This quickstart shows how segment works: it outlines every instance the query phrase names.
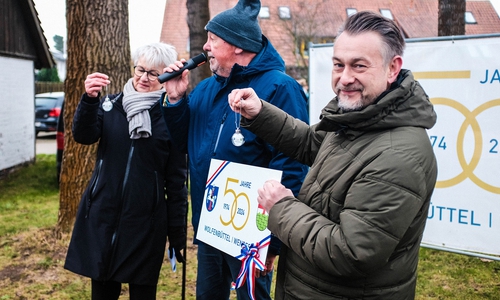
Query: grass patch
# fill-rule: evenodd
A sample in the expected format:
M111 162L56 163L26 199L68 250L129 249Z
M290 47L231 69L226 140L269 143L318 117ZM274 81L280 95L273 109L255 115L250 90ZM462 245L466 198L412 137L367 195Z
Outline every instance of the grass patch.
M55 155L37 155L35 164L17 171L0 181L0 300L20 299L81 300L90 300L90 280L65 270L63 266L70 234L63 234L61 238L57 238L54 231L57 220L59 201L59 192L56 178ZM416 299L455 299L459 300L480 299L500 299L500 262L435 250L420 248L420 263L418 269L417 294ZM165 259L161 272L158 286L157 299L181 300L182 282L182 265L178 265L177 273L172 273L169 261ZM186 299L195 299L196 265L196 246L192 245L193 229L188 227L188 244L186 272ZM128 285L123 285L121 300L128 299ZM234 291L230 299L236 299Z
M420 261L418 269L417 294L417 299L455 299L459 300L478 299L500 299L500 262L447 252L421 248L420 253Z
M0 236L15 234L26 230L32 228L44 227L54 225L57 220L57 213L54 214L54 210L57 211L59 201L55 162L55 155L36 155L36 163L32 166L24 168L10 175L3 180L0 180L0 222Z

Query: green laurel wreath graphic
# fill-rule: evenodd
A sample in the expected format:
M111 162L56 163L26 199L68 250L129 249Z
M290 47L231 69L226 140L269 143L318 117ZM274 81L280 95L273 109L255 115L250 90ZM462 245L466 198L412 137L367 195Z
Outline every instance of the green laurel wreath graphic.
M256 222L257 227L260 231L264 231L267 227L268 221L268 215L265 215L261 213L257 213Z

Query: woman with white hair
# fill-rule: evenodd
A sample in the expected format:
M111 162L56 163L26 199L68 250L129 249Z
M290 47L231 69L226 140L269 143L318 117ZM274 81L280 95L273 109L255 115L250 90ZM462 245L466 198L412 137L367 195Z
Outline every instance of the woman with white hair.
M92 279L92 300L119 299L122 283L129 283L130 299L155 299L157 284L168 236L169 248L177 253L185 247L187 199L186 178L186 158L173 145L159 106L160 100L165 91L158 79L161 70L177 59L177 54L173 46L161 43L155 43L138 48L133 55L134 74L125 85L122 92L116 95L101 95L101 90L110 83L108 75L100 73L89 74L85 82L85 90L75 114L72 130L75 141L87 145L99 142L95 167L89 183L81 199L64 268ZM182 256L178 255L178 260L183 262Z

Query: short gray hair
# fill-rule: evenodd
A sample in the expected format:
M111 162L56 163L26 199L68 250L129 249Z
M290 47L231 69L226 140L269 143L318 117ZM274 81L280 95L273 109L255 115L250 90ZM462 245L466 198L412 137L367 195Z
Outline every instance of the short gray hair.
M388 64L396 55L403 56L405 45L404 37L401 30L395 22L374 12L368 11L362 11L350 16L339 31L337 36L341 34L343 31L351 35L368 32L376 32L381 36L384 47L382 50L382 54L384 59L385 64Z
M175 49L175 47L169 44L160 42L158 43L153 43L145 45L140 47L135 50L132 57L133 59L134 65L137 65L139 59L143 58L147 64L151 67L156 67L162 69L173 63L177 60L177 52Z

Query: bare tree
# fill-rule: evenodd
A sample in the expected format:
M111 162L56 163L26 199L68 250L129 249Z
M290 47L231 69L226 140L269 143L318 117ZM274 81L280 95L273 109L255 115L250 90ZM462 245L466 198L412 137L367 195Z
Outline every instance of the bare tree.
M95 161L96 145L86 146L74 142L71 129L73 118L78 102L85 91L84 84L87 75L94 72L109 74L111 83L106 92L111 93L118 93L131 76L131 63L128 24L128 0L66 0L66 11L68 35L67 46L67 76L65 82L65 105L64 110L65 144L60 181L60 202L57 231L69 231L74 223L78 204L83 191L87 184L93 169Z
M295 68L287 67L287 72L296 77L308 78L308 59L309 61L308 51L309 43L318 43L333 42L334 37L329 29L333 26L329 23L332 18L328 16L329 12L324 10L332 2L328 0L307 1L303 0L290 0L289 5L290 13L280 11L280 22L268 22L270 28L265 28L267 35L272 37L272 41L275 46L279 45L282 56L287 56L291 53L295 61Z
M438 36L465 35L465 18L466 0L439 0L438 32Z
M203 52L203 46L206 42L207 36L206 32L204 28L210 19L209 4L209 0L187 0L186 3L188 13L187 20L189 31L190 52L190 56L193 57ZM192 89L194 87L203 79L212 75L207 63L205 65L191 71L190 76L190 83Z
M312 3L306 3L306 1L296 1L297 6L294 6L298 9L291 14L290 18L282 18L280 24L288 37L292 39L292 43L289 43L290 47L290 51L295 55L297 66L307 66L308 58L305 56L303 51L304 45L310 42L314 42L317 37L319 28L322 24L320 20L317 17L320 12L321 5L321 1Z

